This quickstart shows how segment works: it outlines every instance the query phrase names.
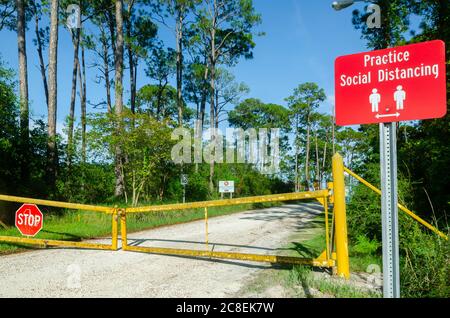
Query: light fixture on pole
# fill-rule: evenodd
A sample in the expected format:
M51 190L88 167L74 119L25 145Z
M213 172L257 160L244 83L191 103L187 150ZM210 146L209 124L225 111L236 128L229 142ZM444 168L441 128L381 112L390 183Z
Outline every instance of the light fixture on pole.
M334 1L332 4L332 8L336 10L337 11L344 9L352 5L356 2L369 2L375 4L378 2L374 0L341 0L339 1Z
M355 1L353 0L342 0L340 1L334 1L332 4L332 8L336 10L337 11L341 10L350 6L354 4Z

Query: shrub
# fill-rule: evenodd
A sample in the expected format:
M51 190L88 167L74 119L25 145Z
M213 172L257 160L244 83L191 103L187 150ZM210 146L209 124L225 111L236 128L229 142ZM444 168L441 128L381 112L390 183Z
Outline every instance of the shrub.
M352 251L359 254L366 255L372 255L376 253L381 245L378 241L373 239L373 240L368 239L367 237L363 235L359 235L356 240L357 240L356 244L353 247Z

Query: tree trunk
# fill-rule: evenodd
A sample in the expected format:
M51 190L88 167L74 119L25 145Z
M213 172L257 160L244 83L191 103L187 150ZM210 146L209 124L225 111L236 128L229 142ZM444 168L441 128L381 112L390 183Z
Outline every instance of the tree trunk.
M217 89L215 91L215 102L214 113L215 117L214 122L214 126L217 130L218 129L219 119L219 93Z
M112 14L111 11L108 10L105 14L105 18L106 18L110 34L111 43L111 47L113 51L114 52L116 52L116 44L115 27L114 22L115 24L115 18ZM114 53L114 57L115 58L116 57Z
M326 160L327 152L328 140L329 140L327 136L327 141L326 139L324 147L323 156L322 169L320 177L320 181L322 181L324 174L325 176L326 166Z
M211 143L214 144L216 136L215 135L215 127L214 122L215 114L214 109L215 111L215 30L213 29L211 33L211 45L210 68L210 123L211 139ZM214 185L213 181L214 175L215 153L216 149L214 147L214 155L211 155L210 167L209 186L210 193L212 194L214 190Z
M317 133L317 131L315 131L315 145L316 163L316 176L315 180L318 184L318 186L316 190L320 189L320 166L319 151Z
M81 91L82 92L81 97L81 117L82 137L82 145L81 149L82 155L82 162L85 163L86 161L86 99L87 101L86 92L86 78L85 55L85 49L83 45L81 47L81 57L82 61L81 66L81 71L82 77L81 75L80 83L82 84Z
M56 133L57 109L57 59L58 37L58 16L59 0L51 0L50 29L49 52L49 66L48 70L49 88L48 120L48 174L50 185L52 188L56 180L56 168L58 159L57 156Z
M130 47L128 48L129 56L129 60L130 90L130 105L131 111L134 115L135 112L136 98L136 81L135 83L136 78L134 72L135 74L134 60L132 51Z
M332 114L332 154L334 155L336 153L335 144L335 129L336 125L335 120L335 108L333 105Z
M307 138L306 149L305 168L305 179L306 191L310 190L309 189L309 163L310 143L310 116L308 113L307 126Z
M299 144L298 137L298 114L295 115L296 121L295 130L296 128L295 138L294 143L295 141L295 192L299 192L300 190L299 184L298 161L298 142Z
M26 27L25 14L25 7L24 0L16 0L17 10L17 31L18 49L19 71L19 79L20 101L20 125L22 136L26 139L28 139L29 121L28 94L28 84L27 61L26 43L25 32Z
M107 101L107 109L108 113L112 113L111 89L109 74L109 60L108 56L109 54L108 45L108 41L107 36L104 30L103 26L102 25L101 30L102 48L103 52L102 54L103 64L103 68L105 80L105 84Z
M102 50L100 55L103 61L103 69L101 70L105 78L106 98L106 106L109 114L113 113L112 112L111 91L111 84L109 76L109 50L108 43L109 41L108 36L105 31L104 25L103 24L99 24L100 34L100 41L102 45Z
M183 40L183 26L184 10L182 5L178 10L178 16L176 28L176 53L177 57L176 60L176 64L177 72L176 70L177 92L177 99L178 117L178 121L179 127L182 127L183 121L183 111L182 88L183 54L182 50L183 50L182 42Z
M160 81L158 84L157 104L156 111L156 118L163 119L164 119L166 110L162 102L163 94L168 84L168 83L166 80L163 85ZM161 118L160 116L161 114Z
M115 111L117 123L117 133L120 134L122 123L123 101L123 48L124 44L123 37L123 0L115 0L115 13L117 33L116 35L115 66ZM123 167L123 152L120 144L116 145L115 154L115 175L116 179L115 190L115 197L122 197L125 193L125 189Z
M71 96L69 112L68 133L68 143L67 148L68 162L69 167L72 163L73 147L73 140L74 118L75 109L76 93L77 77L77 73L79 66L79 56L78 58L80 35L80 29L72 30L72 37L74 52L73 50L74 55L73 62L72 79Z
M28 177L28 171L27 156L29 140L29 114L28 91L27 55L26 48L26 42L25 33L26 29L25 10L25 0L16 0L17 16L17 29L19 76L20 107L20 124L21 146L22 162L20 163L21 167L21 177L25 179Z
M129 61L129 65L130 87L130 108L132 113L135 114L136 96L136 84L135 69L134 65L137 64L134 60L134 53L132 49L131 42L131 34L132 22L130 21L132 13L132 5L130 5L128 9L126 21L126 30L128 39L127 44L127 49Z
M201 101L200 106L200 113L199 117L201 122L200 127L202 131L204 126L204 121L206 110L207 91L209 90L207 89L208 83L207 84L208 77L208 68L206 60L205 61L205 68L203 80Z
M44 87L44 91L46 100L46 104L48 108L48 86L47 82L46 69L43 57L43 44L39 30L39 18L37 10L36 1L32 1L35 17L35 30L37 49L38 54L40 71Z

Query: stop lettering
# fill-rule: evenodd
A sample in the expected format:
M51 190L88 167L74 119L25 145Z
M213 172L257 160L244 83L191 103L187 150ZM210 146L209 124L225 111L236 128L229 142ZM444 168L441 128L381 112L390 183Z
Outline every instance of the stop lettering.
M42 229L43 223L43 214L36 205L30 204L24 204L16 211L15 218L15 224L18 229L22 235L29 236L34 236Z

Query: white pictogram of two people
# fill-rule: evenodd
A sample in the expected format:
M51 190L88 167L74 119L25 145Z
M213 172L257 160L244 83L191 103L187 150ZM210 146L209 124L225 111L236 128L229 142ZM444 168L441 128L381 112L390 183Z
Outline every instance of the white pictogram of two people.
M403 110L404 108L404 102L406 98L406 93L403 89L401 85L399 85L398 87L397 85L397 90L395 91L393 96L396 103L396 109L399 110ZM372 89L372 93L369 97L369 101L371 104L372 108L372 112L378 112L379 108L379 104L381 101L381 96L376 88Z

